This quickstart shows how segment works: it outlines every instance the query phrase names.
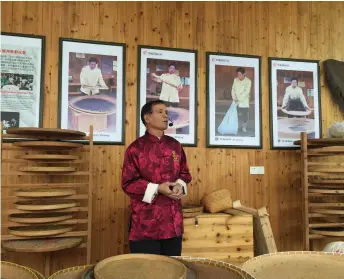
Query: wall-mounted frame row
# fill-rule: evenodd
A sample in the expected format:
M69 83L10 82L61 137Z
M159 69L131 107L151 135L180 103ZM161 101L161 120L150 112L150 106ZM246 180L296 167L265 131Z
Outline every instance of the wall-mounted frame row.
M271 149L289 149L298 148L293 142L300 139L300 132L307 132L309 138L319 138L321 134L321 118L320 61L278 58L269 57L270 106L262 104L262 87L261 56L235 54L212 52L206 52L207 120L204 124L207 128L207 147L262 149L262 109L270 111ZM118 43L60 38L59 61L58 114L58 127L86 132L90 125L94 125L94 144L125 144L126 44ZM197 146L197 120L198 81L197 50L148 46L138 45L137 93L137 136L143 136L145 129L140 119L140 110L147 101L158 99L165 101L168 106L170 124L166 134L176 138L185 146ZM1 32L1 55L2 66L1 75L1 119L5 127L41 127L43 114L45 37L32 35L7 33Z

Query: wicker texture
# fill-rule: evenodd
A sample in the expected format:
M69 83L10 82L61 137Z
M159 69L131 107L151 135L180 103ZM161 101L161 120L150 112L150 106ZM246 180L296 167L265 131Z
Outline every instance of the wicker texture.
M39 279L39 278L31 269L24 266L9 262L5 261L1 261L1 278L8 279Z
M33 237L44 236L48 236L60 234L68 232L74 229L74 226L70 225L43 225L41 226L29 226L11 227L10 226L8 230L9 234L19 236Z
M84 271L80 279L95 279L94 275L94 271L95 265L93 265L91 266Z
M337 279L342 279L344 275L344 254L331 253L307 251L301 252L282 252L264 255L253 258L244 263L242 268L253 275L257 279Z
M85 270L89 268L89 267L93 265L86 265L82 266L77 266L61 270L58 271L47 278L49 279L81 279L81 277Z
M70 248L75 247L79 245L83 242L83 237L63 237L59 238L36 239L14 240L2 241L2 247L8 251L21 252L48 252L57 251Z
M232 200L230 191L227 189L221 189L212 192L206 195L202 198L201 203L204 207L204 210L211 213L216 213L232 208Z
M66 196L75 195L77 190L73 189L67 189L55 188L57 189L51 188L36 188L34 189L23 189L15 191L14 192L15 195L19 197L26 197L30 198L35 197L55 197Z
M14 204L17 209L24 210L40 211L41 210L51 210L64 209L73 207L77 205L76 201L70 200L55 200L45 199L42 199L38 200L31 200L19 201Z
M254 277L244 270L238 267L228 263L204 258L190 257L183 256L179 257L172 257L182 262L188 269L187 274L187 279L213 279L211 278L218 279L254 279Z
M73 214L61 213L49 212L47 213L25 213L11 214L8 219L13 222L25 224L36 224L49 223L62 221L67 220L73 218Z
M150 279L154 278L173 279L186 279L187 270L185 266L179 261L170 257L158 255L140 254L125 254L123 255L111 257L99 262L95 267L94 271L95 279L108 279L112 278L121 279Z

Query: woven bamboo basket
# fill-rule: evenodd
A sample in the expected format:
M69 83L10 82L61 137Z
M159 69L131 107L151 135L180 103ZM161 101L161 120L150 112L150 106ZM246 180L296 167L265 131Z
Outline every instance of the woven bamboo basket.
M20 223L25 224L37 224L50 223L64 221L73 218L73 214L63 213L53 212L49 212L47 213L23 213L13 214L9 215L8 220L12 222Z
M81 277L85 270L89 268L89 267L93 265L86 265L82 266L77 266L60 270L56 272L47 278L48 279L81 279Z
M21 141L12 143L14 146L23 147L41 149L39 148L46 149L60 149L75 148L79 148L83 146L83 144L76 143L70 142L50 141L46 141L36 140L34 141L25 141L21 142Z
M31 268L27 268L29 269L36 275L38 279L46 279L45 276L44 276L39 272Z
M9 227L8 229L8 233L12 235L27 237L33 237L50 236L65 233L70 231L74 229L75 227L76 226L68 225L43 225L41 226L29 226Z
M83 132L72 130L56 128L46 128L26 127L21 127L19 128L11 128L7 129L7 133L9 134L24 135L29 137L32 136L36 137L39 136L61 137L65 136L72 137L80 137L85 136L87 135Z
M13 240L2 241L2 247L8 251L29 253L32 252L50 252L62 250L71 248L75 247L79 245L84 241L83 237L62 237L58 238L51 238L35 239Z
M254 279L254 277L244 270L240 268L229 263L224 262L205 258L190 257L184 256L178 257L172 257L182 262L187 268L187 279L213 279L211 278L218 279Z
M323 252L328 252L339 253L343 253L344 255L344 241L335 241L337 242L332 242L328 244L323 248Z
M107 279L112 278L121 279L125 279L129 278L134 279L150 279L154 278L171 279L186 279L187 271L185 265L179 261L170 257L158 255L142 254L125 254L108 258L99 262L95 267L94 270L95 279Z
M6 279L39 279L39 278L30 268L10 262L5 261L1 261L1 278Z
M23 189L15 191L14 190L14 195L18 197L31 198L36 197L61 197L73 195L77 194L75 189L47 188L36 188L34 189Z
M192 205L186 204L182 206L183 216L185 218L192 218L202 214L203 210L203 206L201 205Z
M306 279L342 279L344 275L344 254L329 253L310 251L294 251L290 252L281 252L263 255L251 259L243 264L242 268L253 275L257 279Z
M204 210L209 212L211 213L215 213L223 211L232 208L232 200L230 191L227 189L221 189L212 192L206 195L202 198L201 203L204 207Z
M18 209L23 210L33 211L50 210L64 209L73 207L77 205L76 201L70 200L59 200L42 199L38 200L29 200L19 201L15 203L14 202L14 206Z

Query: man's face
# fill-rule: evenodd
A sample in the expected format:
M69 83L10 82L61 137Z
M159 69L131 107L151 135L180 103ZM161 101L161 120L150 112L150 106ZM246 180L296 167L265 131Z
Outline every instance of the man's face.
M238 71L237 75L240 80L242 80L246 77L245 76L243 73L239 72Z
M89 65L90 68L93 69L96 67L96 62L90 62Z
M145 120L147 124L147 126L160 130L166 130L168 126L168 114L166 105L162 104L155 104L152 109L152 113L145 116Z
M174 72L175 74L175 70L176 70L174 65L171 65L169 68L169 73L173 74Z
M297 85L297 81L296 80L292 80L291 84L294 89Z

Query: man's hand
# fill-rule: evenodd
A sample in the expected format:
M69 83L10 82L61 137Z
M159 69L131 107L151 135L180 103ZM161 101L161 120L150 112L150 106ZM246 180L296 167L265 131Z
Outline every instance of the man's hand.
M163 195L168 196L172 194L173 194L173 193L170 188L170 186L172 187L176 184L171 182L170 182L166 182L161 184L158 186L158 192Z
M172 194L169 195L170 198L175 200L179 200L180 199L184 196L183 187L178 183L176 184L175 184L172 190Z

